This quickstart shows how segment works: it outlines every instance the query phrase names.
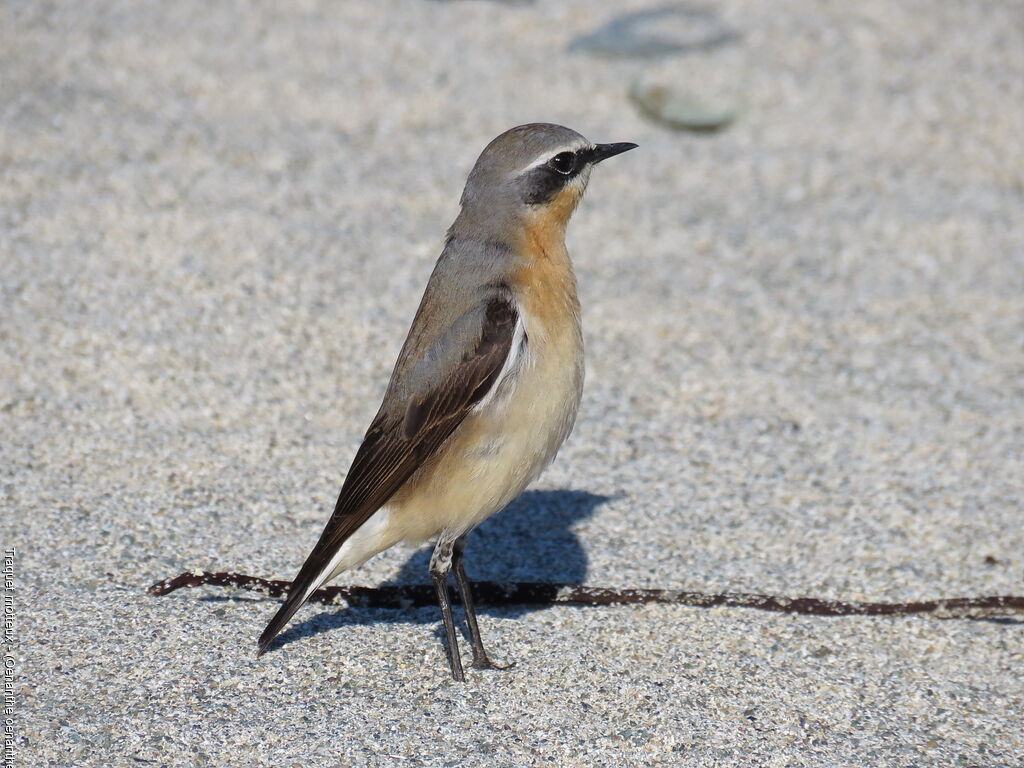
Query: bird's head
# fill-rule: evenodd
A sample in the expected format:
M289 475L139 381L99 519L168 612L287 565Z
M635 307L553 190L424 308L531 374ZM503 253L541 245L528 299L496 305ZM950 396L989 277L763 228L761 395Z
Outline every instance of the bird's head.
M479 156L468 178L461 200L462 212L459 217L466 225L499 230L522 226L552 228L563 232L587 185L593 166L605 159L637 147L632 143L594 144L575 131L559 125L544 123L533 123L512 128L493 139Z

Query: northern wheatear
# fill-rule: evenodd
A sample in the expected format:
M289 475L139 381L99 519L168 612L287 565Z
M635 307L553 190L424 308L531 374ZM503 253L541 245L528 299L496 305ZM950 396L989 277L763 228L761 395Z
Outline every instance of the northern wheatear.
M382 403L355 456L330 520L294 581L287 598L258 640L261 655L307 598L321 585L400 541L419 542L439 536L429 567L440 605L447 641L447 656L454 680L464 681L447 584L447 575L453 567L471 638L474 668L494 668L483 646L462 558L468 532L510 502L550 463L573 426L581 396L584 375L582 335L575 277L564 240L566 226L586 187L593 165L637 146L631 143L594 144L568 128L551 124L529 124L510 129L490 142L473 166L461 198L461 210L450 229L394 369Z

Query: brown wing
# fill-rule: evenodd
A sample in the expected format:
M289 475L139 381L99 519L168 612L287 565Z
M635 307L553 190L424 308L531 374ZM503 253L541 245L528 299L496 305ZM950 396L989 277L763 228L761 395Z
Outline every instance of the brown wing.
M259 639L259 653L263 652L304 601L310 588L316 580L325 576L324 571L345 541L384 504L457 428L475 404L483 398L495 383L510 352L517 319L516 307L506 298L495 297L486 304L479 341L463 355L462 359L436 387L409 402L403 415L396 416L383 413L371 424L357 453L339 494L335 509L320 538L295 579L286 599Z

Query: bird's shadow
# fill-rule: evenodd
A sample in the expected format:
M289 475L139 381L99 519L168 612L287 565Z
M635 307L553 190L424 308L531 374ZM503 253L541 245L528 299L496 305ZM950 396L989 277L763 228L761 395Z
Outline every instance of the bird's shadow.
M591 516L597 507L611 498L583 491L558 490L554 491L529 491L517 498L503 511L484 522L470 535L466 551L465 566L470 580L522 581L583 584L587 571L587 558L579 539L571 529L574 524ZM274 646L285 645L298 639L345 626L381 623L436 623L441 619L437 607L394 609L348 607L340 610L327 610L291 627L277 639ZM428 546L413 553L390 584L416 584L429 583L428 569L432 548ZM515 617L540 608L534 606L513 606L491 607L480 605L477 614Z

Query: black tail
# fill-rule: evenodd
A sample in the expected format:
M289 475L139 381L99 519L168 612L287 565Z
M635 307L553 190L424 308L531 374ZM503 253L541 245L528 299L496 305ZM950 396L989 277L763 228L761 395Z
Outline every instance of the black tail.
M307 596L307 591L312 592L309 588L321 574L324 565L319 558L311 556L304 565L293 582L287 597L259 638L257 656L262 655L300 607L305 603Z

